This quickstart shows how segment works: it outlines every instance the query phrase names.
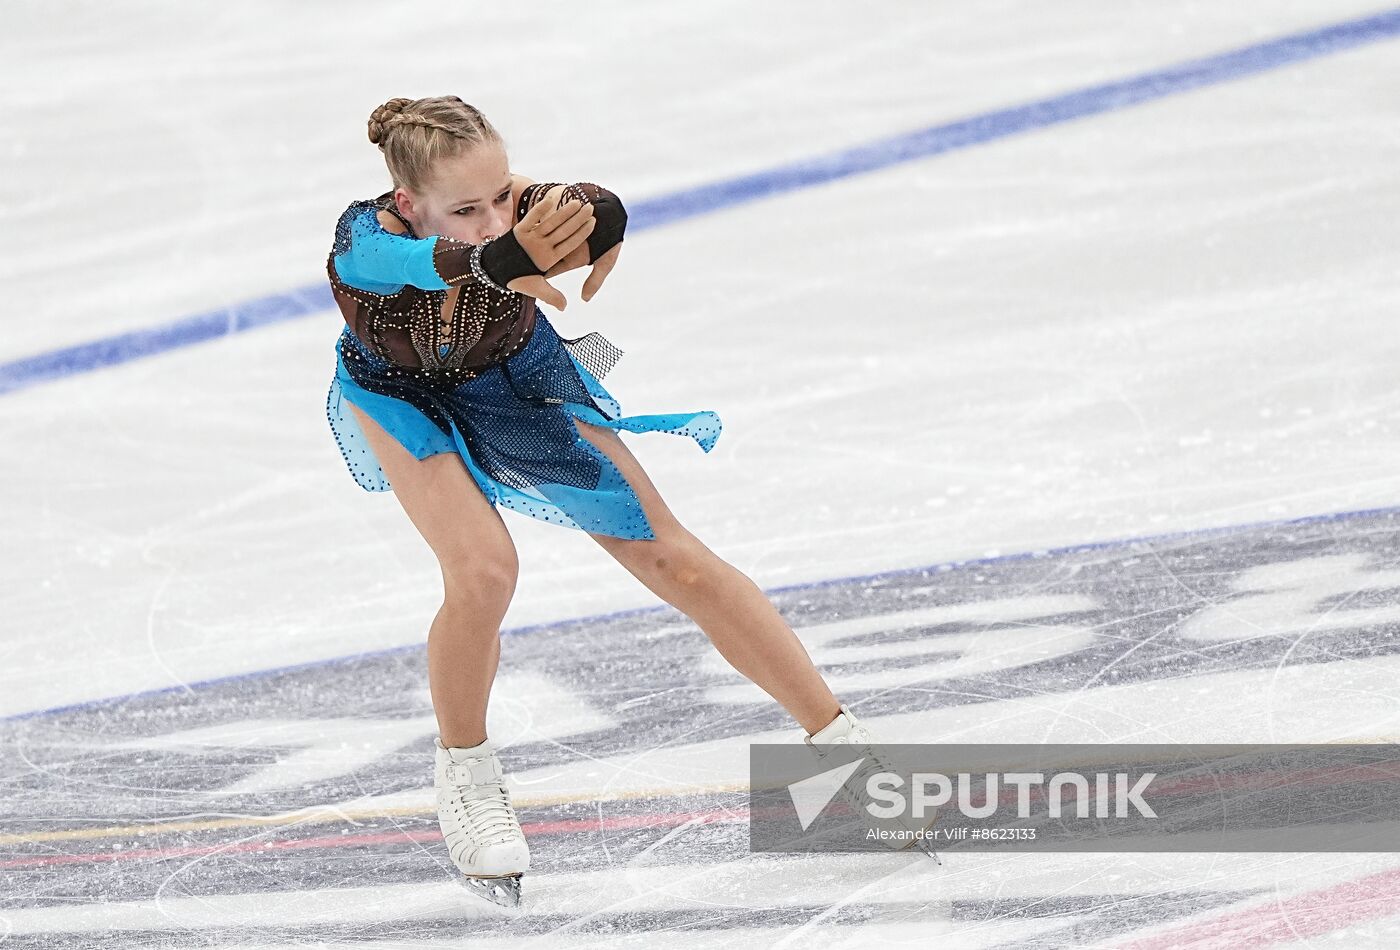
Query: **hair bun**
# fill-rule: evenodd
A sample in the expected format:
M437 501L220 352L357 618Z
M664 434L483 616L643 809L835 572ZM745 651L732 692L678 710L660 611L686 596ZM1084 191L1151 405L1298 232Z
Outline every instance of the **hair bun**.
M389 100L374 110L368 120L368 137L372 143L380 146L389 128L387 123L395 116L401 113L413 100L401 97Z

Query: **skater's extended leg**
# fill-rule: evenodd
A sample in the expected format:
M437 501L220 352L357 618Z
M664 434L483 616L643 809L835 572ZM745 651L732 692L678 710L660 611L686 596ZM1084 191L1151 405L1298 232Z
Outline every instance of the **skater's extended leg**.
M727 661L775 699L811 734L832 722L839 712L839 703L814 665L804 646L760 588L746 575L718 556L680 524L616 431L574 419L580 433L614 462L637 494L656 539L633 540L598 534L590 535L650 590L695 620Z
M445 598L430 628L428 640L429 683L442 743L450 747L474 747L486 739L485 718L490 689L498 667L500 646L499 629L514 591L518 574L518 555L501 516L481 492L459 456L447 452L419 460L354 404L350 405L400 504L436 555L441 567Z

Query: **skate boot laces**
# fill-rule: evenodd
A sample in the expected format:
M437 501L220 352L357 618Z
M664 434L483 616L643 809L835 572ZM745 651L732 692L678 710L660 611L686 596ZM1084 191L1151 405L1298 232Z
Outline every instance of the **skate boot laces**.
M472 838L481 846L518 840L522 833L505 784L499 761L494 751L478 755L456 755L442 770L440 791L449 810L469 823Z
M883 754L874 748L877 740L867 728L859 722L854 722L847 732L832 737L827 744L834 745L849 745L858 747L865 760L850 778L843 790L848 792L855 791L857 797L862 805L869 801L864 793L869 778L873 775L883 772L899 774L897 770ZM809 739L809 744L816 745ZM818 754L822 754L818 748Z

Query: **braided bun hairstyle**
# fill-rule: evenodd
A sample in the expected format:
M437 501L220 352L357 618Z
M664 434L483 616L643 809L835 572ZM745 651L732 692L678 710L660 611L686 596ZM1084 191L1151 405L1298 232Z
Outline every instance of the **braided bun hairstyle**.
M439 159L453 157L480 144L488 142L504 144L498 132L478 109L455 96L440 96L420 99L393 98L373 110L368 121L368 137L383 153L394 186L421 192L432 176L432 168Z

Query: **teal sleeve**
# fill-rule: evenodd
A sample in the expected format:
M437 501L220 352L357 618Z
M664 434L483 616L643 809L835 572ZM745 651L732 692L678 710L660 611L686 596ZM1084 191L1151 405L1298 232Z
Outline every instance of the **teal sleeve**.
M418 239L386 231L379 222L375 209L364 209L351 222L349 248L334 257L334 266L341 279L348 285L379 294L392 294L409 285L428 290L441 290L450 288L435 269L433 256L438 238Z

